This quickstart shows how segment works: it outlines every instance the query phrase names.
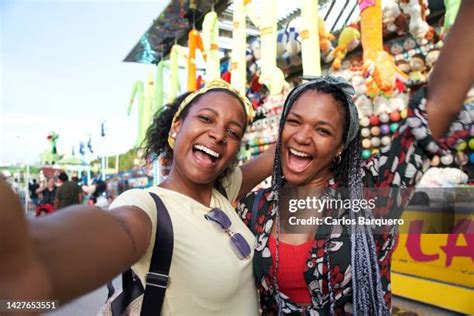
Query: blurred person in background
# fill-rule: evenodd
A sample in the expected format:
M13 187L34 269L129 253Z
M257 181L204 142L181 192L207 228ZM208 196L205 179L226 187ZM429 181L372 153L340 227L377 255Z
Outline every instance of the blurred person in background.
M39 189L40 185L38 184L36 179L33 179L31 183L29 183L28 187L31 201L36 207L40 202L37 191Z
M56 193L54 205L55 209L59 209L76 204L81 204L83 197L83 192L80 186L76 182L70 181L68 176L65 172L61 172L58 177L61 185L59 187Z
M55 210L54 203L57 190L55 183L55 179L52 177L47 179L47 182L45 186L42 186L36 190L36 194L40 194L41 198L39 203L36 208L36 216L39 216L44 213L50 213Z

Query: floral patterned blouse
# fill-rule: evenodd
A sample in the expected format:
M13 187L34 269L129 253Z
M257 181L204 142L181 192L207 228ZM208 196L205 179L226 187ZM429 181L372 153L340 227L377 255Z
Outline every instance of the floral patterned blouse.
M330 315L330 302L328 280L330 280L335 304L335 315L351 315L352 309L351 246L349 234L331 234L329 238L316 235L306 261L304 277L311 295L311 305L307 307L300 307L283 293L274 291L272 257L268 244L269 237L276 216L275 205L276 192L266 188L257 207L257 220L254 228L250 227L257 235L254 263L254 272L260 295L260 302L263 315L276 315L278 310L275 295L279 295L281 308L284 314L303 315ZM462 111L456 122L452 124L448 136L437 142L433 138L428 128L425 108L426 102L426 88L421 88L410 100L407 118L401 122L398 131L393 135L391 145L381 149L377 155L373 155L364 165L364 186L374 188L413 187L430 165L430 158L435 154L443 154L451 151L460 139L466 138L469 134L469 128L472 124L468 111ZM392 254L396 237L391 233L374 235L384 298L389 310L391 306L390 267ZM252 215L252 208L257 192L252 192L239 203L238 212L245 223L250 226ZM402 211L408 203L408 199L396 199L392 198L390 202ZM329 187L337 189L337 184L330 180Z

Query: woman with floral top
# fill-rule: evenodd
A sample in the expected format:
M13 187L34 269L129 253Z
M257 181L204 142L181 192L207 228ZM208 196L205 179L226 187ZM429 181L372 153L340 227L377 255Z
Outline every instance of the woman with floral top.
M463 7L445 45L427 88L421 88L410 99L407 119L401 123L390 144L365 162L361 161L361 142L357 110L352 100L354 90L344 79L331 77L305 78L309 81L291 91L285 102L280 123L271 188L249 194L238 206L239 214L255 233L257 238L254 260L254 271L260 294L260 302L263 315L289 314L294 315L385 315L390 314L391 304L390 267L395 238L392 229L375 235L368 225L343 226L341 231L340 226L316 225L309 231L284 232L284 220L289 208L283 202L285 194L294 187L304 190L324 189L335 196L353 200L363 198L364 189L409 188L414 186L428 167L430 157L450 151L458 139L467 137L472 121L468 114L461 111L463 99L474 81L474 57L469 55L466 37L474 19L474 4L463 3ZM408 203L408 199L398 199L394 190L386 198L395 213L400 212ZM352 209L340 210L324 210L329 217L336 213L340 218L355 219L357 214ZM447 137L444 133L459 113L458 121L453 125ZM346 193L334 189L347 188Z

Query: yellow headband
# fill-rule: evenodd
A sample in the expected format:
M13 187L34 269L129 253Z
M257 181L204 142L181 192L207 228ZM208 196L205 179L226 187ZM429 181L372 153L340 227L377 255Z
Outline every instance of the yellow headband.
M222 89L227 90L231 92L237 96L243 104L245 109L248 123L251 123L255 115L254 110L250 101L247 97L242 95L239 91L235 89L227 82L218 78L207 83L204 88L196 91L187 96L179 106L173 118L172 123L176 121L185 107L189 105L195 98L208 92L212 90L218 89ZM168 143L172 150L174 147L174 138L168 135Z

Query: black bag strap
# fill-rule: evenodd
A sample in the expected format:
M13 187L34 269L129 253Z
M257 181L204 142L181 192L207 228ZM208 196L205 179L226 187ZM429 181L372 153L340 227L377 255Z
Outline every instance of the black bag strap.
M219 192L227 199L228 197L227 198L227 193L223 185L219 181L215 181L213 187Z
M169 284L169 273L173 251L174 237L172 223L168 211L160 198L155 193L150 193L156 204L158 221L157 228L157 232L155 235L155 243L151 260L149 271L146 276L146 286L140 316L160 315L166 290Z
M143 294L144 290L139 278L135 275L131 269L129 269L122 274L122 291L111 303L112 316L121 316L126 309L130 303ZM111 282L107 284L109 292L108 297L109 299L115 291L115 290Z
M169 272L173 250L173 230L171 220L167 209L159 197L155 193L150 193L155 203L157 211L157 228L155 236L155 241L149 271L146 277L146 292L140 280L130 268L122 274L122 292L111 302L112 316L121 316L132 301L136 300L140 295L144 294L141 312L142 316L160 315L166 289L169 282ZM111 282L108 286L109 293L108 298L112 296L115 290Z
M252 215L250 228L253 233L256 234L256 223L258 215L258 207L259 203L262 198L264 193L265 193L265 189L260 189L256 194L252 207Z

